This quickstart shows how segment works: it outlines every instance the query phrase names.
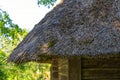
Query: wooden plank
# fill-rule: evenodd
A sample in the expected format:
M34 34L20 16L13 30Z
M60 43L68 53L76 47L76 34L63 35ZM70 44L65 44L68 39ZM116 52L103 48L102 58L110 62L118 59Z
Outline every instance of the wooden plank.
M96 67L97 68L102 68L100 67L105 68L119 68L120 66L120 60L112 61L114 60L108 61L107 62L103 60L102 61L88 60L84 60L86 61L82 61L82 68L92 68Z
M82 80L82 67L81 56L78 63L79 63L79 69L80 67L79 74L79 80Z
M72 58L74 59L70 59L69 62L69 80L82 80L81 75L81 58Z
M54 58L52 59L51 70L51 80L59 80L58 69L58 58Z
M82 61L81 59L82 65L82 80L120 80L120 55L115 55L111 56L113 55L108 56L106 55L102 57L100 56L93 56L95 57L86 56L82 57Z
M69 71L68 68L68 59L66 58L60 58L58 62L59 66L58 64L59 77L59 80L69 80L68 71Z
M96 80L101 79L113 79L111 80L115 79L119 79L120 80L120 68L118 69L114 68L110 69L112 68L91 68L93 69L89 68L91 69L82 69L82 79L93 79L91 80L98 79Z
M86 57L82 58L82 68L95 68L93 67L100 68L109 68L107 67L112 68L119 68L120 66L120 58L114 58L116 57L112 58L106 58L108 57L104 58L84 58Z
M81 65L82 67L81 62L81 58L80 56L77 60L78 62L78 66L79 70L78 68L79 72L80 73L77 73L79 77L79 79L77 80L82 80L82 70ZM76 68L76 67L75 66L75 68Z

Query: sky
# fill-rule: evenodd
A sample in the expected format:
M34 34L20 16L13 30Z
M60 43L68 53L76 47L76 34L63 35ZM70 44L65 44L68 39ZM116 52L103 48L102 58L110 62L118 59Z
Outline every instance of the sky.
M45 13L47 13L53 8L48 9L48 8L44 6L40 6L40 8L37 4L37 0L0 0L0 7L2 10L7 12L12 20L13 20L14 23L19 25L21 28L25 28L30 31L34 26L36 24L47 14Z

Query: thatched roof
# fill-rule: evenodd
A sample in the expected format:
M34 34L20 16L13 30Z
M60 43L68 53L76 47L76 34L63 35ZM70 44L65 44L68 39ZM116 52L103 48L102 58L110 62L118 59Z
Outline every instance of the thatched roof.
M10 56L9 55L8 61L18 63L30 61L41 61L41 62L48 58L50 59L53 56L65 56L84 55L92 55L111 54L120 53L120 0L66 0L62 2L64 3L58 5L43 18L34 28L25 38L14 50Z

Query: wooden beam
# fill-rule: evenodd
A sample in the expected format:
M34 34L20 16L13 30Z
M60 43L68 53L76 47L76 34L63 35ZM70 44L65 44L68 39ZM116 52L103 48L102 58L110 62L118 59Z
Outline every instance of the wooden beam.
M59 80L59 77L58 72L59 74L58 69L58 58L57 57L52 59L51 70L51 80Z
M81 70L82 72L81 67L81 58L80 57L77 57L69 59L69 80L82 80L82 79L81 76L82 78L81 74Z
M66 58L60 58L58 62L59 63L58 67L59 65L58 69L59 73L59 80L69 80L68 70L69 72L68 65L68 59Z

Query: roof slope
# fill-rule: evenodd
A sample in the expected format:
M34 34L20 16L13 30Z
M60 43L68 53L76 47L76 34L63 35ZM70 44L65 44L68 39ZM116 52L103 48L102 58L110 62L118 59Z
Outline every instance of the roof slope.
M17 46L9 57L8 60L13 62L18 63L29 61L41 61L43 60L42 56L51 56L58 55L63 56L82 55L93 55L113 53L119 53L120 51L120 0L66 0L61 4L57 5L54 9L45 16L42 21L39 22L34 28L18 46Z

